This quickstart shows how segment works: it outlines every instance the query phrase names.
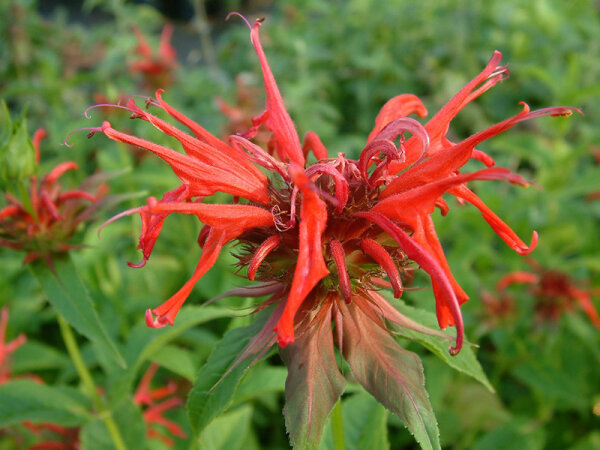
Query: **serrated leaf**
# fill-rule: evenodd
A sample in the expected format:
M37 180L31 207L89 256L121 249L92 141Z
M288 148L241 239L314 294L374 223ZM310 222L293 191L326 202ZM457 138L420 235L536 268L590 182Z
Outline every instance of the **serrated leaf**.
M312 319L307 327L298 332L295 342L280 350L281 357L288 368L288 375L285 388L286 400L284 411L287 431L294 449L314 449L318 448L326 418L343 392L345 385L345 380L339 371L336 363L331 325L331 309L323 306L318 316Z
M0 427L12 425L26 421L30 421L34 423L47 422L68 427L80 425L90 419L87 411L87 405L79 399L77 395L68 395L65 390L61 390L29 380L17 380L0 385Z
M468 344L463 347L458 355L454 356L450 355L448 348L448 341L433 336L429 336L403 327L398 327L394 329L398 334L420 343L454 369L466 374L483 384L491 392L496 392L493 388L476 357L472 347ZM400 301L390 301L401 313L421 324L433 328L438 327L436 316L431 312L411 307Z
M438 425L424 385L423 368L419 356L400 347L385 329L363 313L354 301L347 305L340 301L340 309L344 322L335 325L343 326L343 354L350 367L355 378L365 389L401 419L422 447L429 450L440 449Z
M252 324L246 327L233 329L226 333L222 339L218 342L213 351L197 375L195 383L189 394L187 405L190 422L196 435L200 433L210 422L229 407L242 377L249 364L240 364L236 367L228 371L250 341L266 322L270 311L263 311Z
M125 361L114 343L107 333L99 318L93 303L84 284L79 277L76 268L69 255L53 260L53 272L44 261L38 260L28 266L43 289L48 300L55 310L64 317L67 322L81 334L91 340L98 351L122 367L126 367Z

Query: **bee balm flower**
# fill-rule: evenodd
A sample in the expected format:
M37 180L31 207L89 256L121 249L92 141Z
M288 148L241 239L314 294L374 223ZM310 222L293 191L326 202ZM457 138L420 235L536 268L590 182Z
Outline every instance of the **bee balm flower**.
M277 341L289 371L286 386L286 418L292 442L301 447L305 439L317 444L325 418L343 391L344 381L333 355L337 345L358 382L405 421L417 437L430 432L420 419L433 413L423 389L423 371L417 356L401 348L388 331L389 322L425 333L448 336L424 327L403 316L378 291L389 287L395 297L401 297L405 275L417 265L430 275L436 300L437 317L440 327L456 326L456 339L449 352L456 355L463 344L463 324L460 307L468 298L451 273L431 215L437 206L445 216L450 208L442 196L447 193L475 206L497 234L519 254L528 254L536 246L536 232L529 246L467 186L476 180L503 180L526 186L526 180L504 168L495 167L493 159L475 146L529 118L570 115L573 108L559 107L531 111L526 104L518 114L455 144L446 137L450 123L462 108L508 75L506 67L500 65L501 53L495 52L485 68L424 125L407 115L427 116L426 108L416 96L404 93L385 103L357 161L342 154L330 155L316 133L307 132L303 144L286 109L259 39L259 21L251 27L251 41L261 65L266 94L266 111L253 119L253 127L242 135L233 135L223 142L166 102L160 89L145 105L156 107L188 129L188 133L137 105L133 99L118 107L127 109L133 118L142 119L178 141L184 153L123 132L106 122L95 129L113 140L146 149L166 161L182 183L159 200L151 196L145 205L118 215L139 213L143 224L139 245L143 255L139 268L148 260L166 217L173 213L195 215L204 225L197 240L203 251L191 279L167 301L145 313L148 326L161 327L172 323L197 281L213 266L224 246L231 241L241 243L240 264L246 267L248 279L258 282L255 286L237 289L222 295L269 296L261 306L276 305L262 330L252 339L237 361L261 354ZM256 144L251 139L264 128L272 135L266 149ZM487 167L471 173L459 172L470 159L480 160ZM204 201L219 192L231 195L231 204L212 204ZM308 165L307 154L312 151L318 161Z

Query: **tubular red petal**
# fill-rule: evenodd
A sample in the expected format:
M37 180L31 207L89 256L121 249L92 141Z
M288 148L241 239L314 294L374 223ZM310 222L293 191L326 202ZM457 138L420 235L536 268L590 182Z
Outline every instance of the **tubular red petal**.
M102 128L105 135L113 140L137 146L153 152L164 160L170 165L177 176L189 187L191 196L208 196L220 191L243 197L264 204L269 202L268 194L264 186L258 186L246 179L229 171L209 165L164 146L120 132L112 128L109 122L104 122Z
M38 162L39 165L40 159L40 144L41 140L45 138L47 134L45 130L41 128L36 130L33 136L32 141L33 146L35 151L35 158L37 164Z
M172 24L165 24L162 31L159 45L158 49L158 53L159 57L167 60L171 60L175 61L176 57L176 52L174 48L170 43L172 36L174 30Z
M423 118L427 115L427 110L419 98L411 94L402 94L388 100L381 109L375 120L375 126L369 135L366 143L368 143L375 138L384 127L397 118L401 118L414 113Z
M450 353L456 356L462 347L464 338L464 328L459 303L451 284L442 268L435 259L420 246L405 232L384 215L377 212L361 212L354 215L363 218L375 223L390 235L397 242L408 257L419 264L430 276L434 280L438 283L445 293L445 298L449 300L449 304L454 320L456 328L456 341L454 346L450 348Z
M248 266L247 276L249 280L253 281L257 270L269 253L279 245L281 241L281 236L277 234L266 239L258 248L255 252Z
M597 311L592 302L590 293L573 287L571 289L571 294L578 300L581 307L589 318L592 323L596 328L600 328L600 318Z
M5 219L16 215L23 211L22 207L15 205L10 205L0 209L0 221Z
M469 202L479 209L484 219L492 228L506 243L511 248L521 255L529 255L535 248L538 241L538 234L535 230L532 234L532 240L529 246L522 241L514 231L491 210L481 199L465 186L459 186L451 191L451 193Z
M278 149L286 158L298 165L304 167L305 161L297 132L293 123L285 108L282 98L273 75L269 66L261 44L259 38L259 29L261 22L257 21L253 26L251 30L251 40L260 62L264 80L266 95L266 113L263 117L265 126L274 134Z
M240 234L251 228L274 226L273 216L270 211L264 209L256 206L235 204L214 204L192 203L159 203L147 209L151 214L171 213L176 212L184 214L191 214L195 215L203 222L213 228L226 231L230 234Z
M508 274L497 282L496 288L498 291L502 291L506 289L509 285L525 283L526 284L537 284L540 280L539 276L535 274L528 272L522 272L519 271Z
M70 170L76 170L79 166L74 162L67 161L59 164L47 174L44 178L42 182L46 189L54 183L55 183L57 179L61 177L64 173Z
M329 242L330 251L337 268L339 285L340 291L346 303L350 303L352 298L352 289L345 262L345 255L343 247L340 241L334 239Z
M303 148L302 148L305 159L307 156L309 151L313 150L312 151L315 156L317 160L323 160L328 159L328 155L327 150L316 133L310 131L305 134Z
M299 250L297 263L288 298L285 304L285 308L275 330L277 333L279 345L283 347L294 341L294 317L306 297L319 281L326 276L329 272L324 261L321 243L321 237L327 222L327 210L325 204L309 186L310 183L303 169L293 164L289 167L292 178L302 193L302 201L299 230Z
M95 196L88 192L77 190L71 190L60 194L58 198L58 202L61 202L73 199L85 199L94 202L97 200Z
M402 282L397 268L392 258L382 245L371 239L367 238L360 242L360 247L363 251L377 262L385 271L391 283L395 298L399 298L402 294Z
M182 288L169 299L158 307L146 312L146 324L152 328L161 327L167 324L173 325L175 318L181 307L191 292L197 281L213 266L217 259L223 246L227 243L226 236L226 232L218 230L211 229L200 258L196 268L191 278L186 282ZM153 319L152 314L158 316Z

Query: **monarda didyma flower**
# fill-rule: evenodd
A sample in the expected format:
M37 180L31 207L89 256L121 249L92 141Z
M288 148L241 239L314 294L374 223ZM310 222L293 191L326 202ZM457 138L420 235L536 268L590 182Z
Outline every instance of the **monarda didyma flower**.
M402 316L379 291L390 287L395 298L402 296L404 275L417 265L430 276L435 296L439 327L456 326L456 339L449 351L456 355L463 345L463 322L459 306L469 298L454 279L437 236L432 216L436 206L445 217L450 207L441 196L448 193L475 206L498 235L519 254L528 254L536 246L537 233L528 246L466 184L476 180L503 180L526 186L526 180L504 168L495 167L492 157L474 148L480 143L528 119L546 116L568 116L574 108L557 107L531 111L525 103L519 113L456 144L447 138L449 124L463 107L509 75L506 67L500 65L501 53L495 52L485 68L424 125L407 115L427 116L426 108L416 96L404 93L385 103L357 161L342 154L331 155L315 133L307 133L302 144L286 109L259 40L260 20L251 27L251 40L261 65L266 93L266 111L253 119L253 126L245 133L220 140L163 100L161 89L141 108L130 98L126 105L117 105L178 141L185 153L118 131L107 121L90 133L101 132L113 140L147 149L169 163L182 185L164 194L161 200L150 197L146 205L118 215L139 213L143 222L139 245L144 259L134 267L142 267L149 258L166 216L173 213L195 215L204 225L197 240L203 252L191 279L165 303L146 312L148 327L172 325L196 282L213 266L224 246L234 240L241 244L240 264L246 267L248 280L258 281L256 286L238 289L226 295L269 296L258 308L274 305L270 318L241 354L239 360L254 359L277 342L289 371L286 386L286 422L292 443L299 448L319 442L324 420L344 390L345 380L334 357L336 345L349 366L356 381L403 419L418 440L431 435L427 417L433 415L423 385L422 366L417 356L399 346L388 328L392 323L427 333L440 334ZM272 134L268 148L261 148L250 140L263 126ZM168 116L189 129L191 134L148 112L150 106L163 110ZM204 202L218 191L233 196L230 205ZM459 171L471 159L479 160L487 168L467 174ZM313 164L306 163L311 150L317 161Z

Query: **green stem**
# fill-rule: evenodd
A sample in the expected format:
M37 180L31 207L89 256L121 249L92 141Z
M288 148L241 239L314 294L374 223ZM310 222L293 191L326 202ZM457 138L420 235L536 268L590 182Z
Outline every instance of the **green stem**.
M117 450L126 450L126 446L114 421L110 412L105 406L103 401L98 392L93 379L84 362L74 335L72 329L62 315L57 314L57 318L61 333L63 339L68 352L80 378L86 390L90 396L99 414L106 426L113 442Z
M331 423L333 439L333 446L334 450L345 450L344 434L343 425L342 409L341 402L341 397L336 403L333 409L331 419Z

